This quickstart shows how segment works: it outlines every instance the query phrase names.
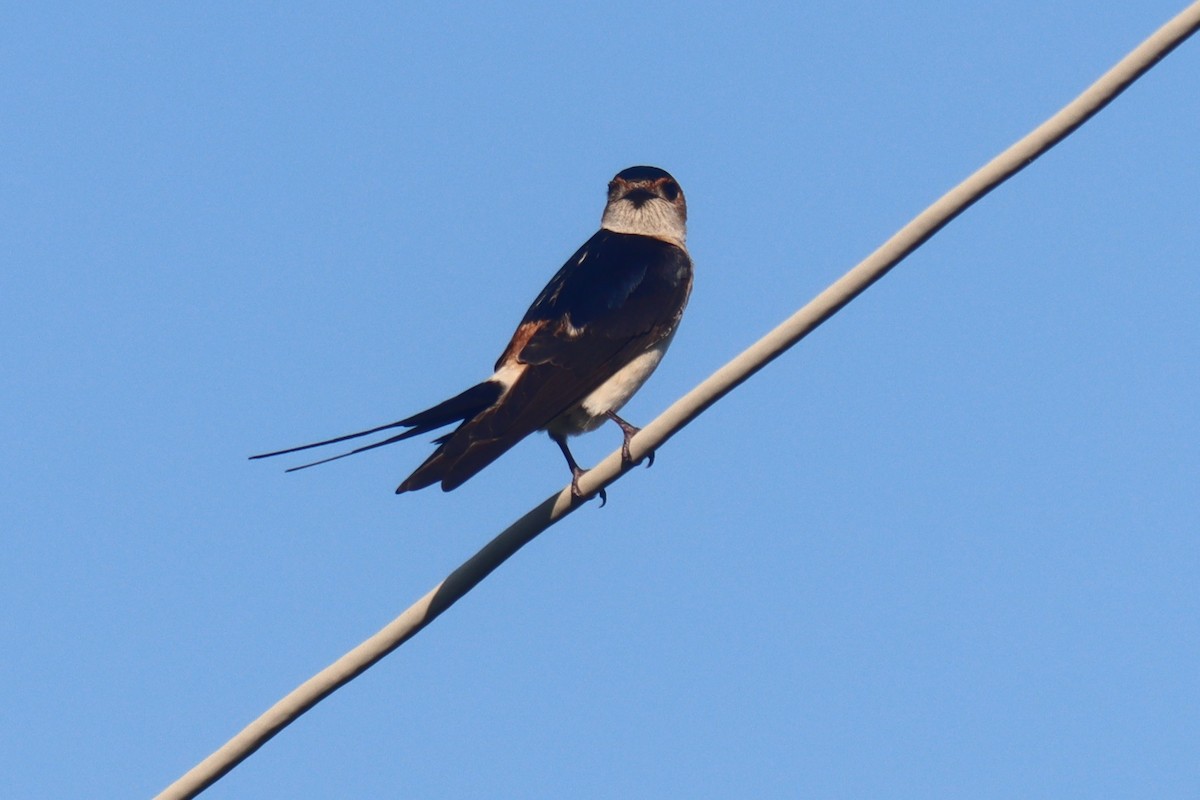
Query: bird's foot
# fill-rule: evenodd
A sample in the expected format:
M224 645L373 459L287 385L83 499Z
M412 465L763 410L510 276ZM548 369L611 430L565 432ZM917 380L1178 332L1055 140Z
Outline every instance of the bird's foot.
M632 435L627 435L622 445L622 458L624 463L629 464L635 463L630 452L629 445ZM652 450L647 452L643 459L646 461L646 468L650 468L653 464L655 459L655 451Z
M630 450L630 444L632 439L642 428L633 425L620 417L610 410L606 415L620 427L623 433L622 454L622 459L625 464L631 464L635 463ZM646 453L647 469L654 464L655 452L652 450Z
M583 499L583 494L578 484L579 478L583 476L587 471L576 466L572 468L572 478L571 487L572 495L578 499ZM607 501L607 497L605 489L601 488L597 493L601 501L600 507L603 508Z
M560 448L572 473L571 489L573 497L577 499L583 499L583 494L578 484L579 479L588 471L579 467L567 445L565 437L557 436L552 433L551 437ZM602 487L597 493L601 500L601 508L607 503L606 491Z

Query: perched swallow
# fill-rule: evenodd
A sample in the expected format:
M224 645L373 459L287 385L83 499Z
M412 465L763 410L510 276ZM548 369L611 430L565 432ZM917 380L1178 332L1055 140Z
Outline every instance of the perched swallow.
M656 167L638 166L619 172L610 183L600 229L566 262L533 302L495 366L493 376L441 404L396 422L311 444L254 456L259 459L331 444L394 428L410 429L382 441L288 470L303 469L456 424L457 428L433 441L439 447L395 490L398 494L440 483L444 492L457 488L529 434L542 429L558 444L571 470L573 494L581 496L577 480L583 473L568 448L567 437L596 429L610 418L623 430L623 457L630 462L629 442L639 429L616 414L652 374L672 341L692 288L693 266L686 248L686 202L681 188L671 175Z

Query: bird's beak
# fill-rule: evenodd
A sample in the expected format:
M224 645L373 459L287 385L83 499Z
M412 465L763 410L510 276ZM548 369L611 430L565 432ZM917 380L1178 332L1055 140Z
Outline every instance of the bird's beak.
M653 192L642 188L635 188L626 193L622 199L631 201L636 208L640 208L646 203L656 196Z

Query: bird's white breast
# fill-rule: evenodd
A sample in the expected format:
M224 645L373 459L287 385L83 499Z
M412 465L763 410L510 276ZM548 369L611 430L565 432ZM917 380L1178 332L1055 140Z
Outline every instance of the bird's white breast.
M648 379L662 359L673 338L673 333L631 361L581 401L551 422L546 429L559 434L572 435L593 430L601 426L606 420L606 412L618 412Z

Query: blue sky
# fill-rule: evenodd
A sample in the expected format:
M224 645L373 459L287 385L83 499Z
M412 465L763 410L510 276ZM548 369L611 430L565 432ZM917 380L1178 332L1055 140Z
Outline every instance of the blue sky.
M395 420L484 378L529 301L598 223L607 180L634 163L668 168L688 193L696 290L671 354L625 415L645 422L836 278L939 195L1066 102L1182 6L1151 0L1137 4L925 3L897 6L757 4L319 5L30 4L8 11L0 38L2 309L0 644L0 794L9 797L138 797L159 791L294 686L375 631L568 476L555 446L538 435L456 492L391 493L429 449L418 440L293 475L245 456ZM612 486L607 508L587 507L533 543L416 639L293 725L210 790L209 797L1187 797L1200 785L1200 591L1200 325L1199 42L1188 42L1076 135L969 211L842 313L671 441L654 465ZM580 461L594 463L620 443L612 428L577 442Z

